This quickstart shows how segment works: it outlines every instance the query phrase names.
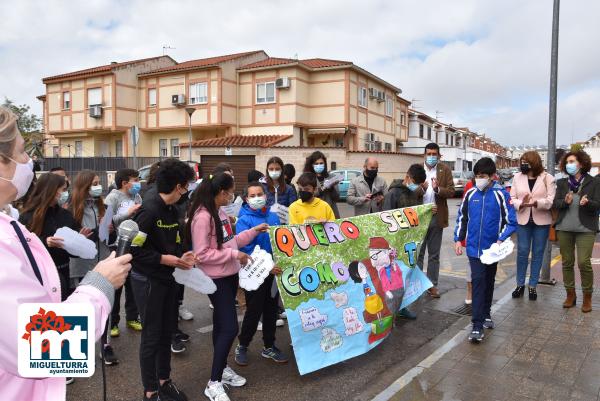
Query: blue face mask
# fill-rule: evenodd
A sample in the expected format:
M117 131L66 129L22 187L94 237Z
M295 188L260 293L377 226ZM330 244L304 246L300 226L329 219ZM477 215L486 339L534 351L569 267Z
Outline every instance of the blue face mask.
M61 206L67 203L69 196L69 192L68 191L64 191L62 192L61 192L58 202L59 206Z
M408 189L413 192L417 190L419 186L419 185L415 183L412 183L407 185Z
M426 162L428 166L433 167L437 164L438 160L438 157L436 156L427 156L426 158Z
M319 174L323 173L325 169L325 165L323 164L313 164L313 168L315 172L315 173Z
M139 182L134 182L132 186L129 190L129 194L133 196L137 195L139 192L141 188L141 183Z
M578 173L580 169L578 168L576 163L568 163L565 168L567 173L572 176L577 174Z

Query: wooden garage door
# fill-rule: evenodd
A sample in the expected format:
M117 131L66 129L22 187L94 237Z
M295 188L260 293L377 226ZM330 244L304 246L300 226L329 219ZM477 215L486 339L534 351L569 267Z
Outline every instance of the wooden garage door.
M235 179L235 192L239 194L241 193L248 183L247 178L248 172L255 169L255 156L237 156L205 155L201 157L201 164L204 174L210 174L216 165L223 162L230 164L232 167Z

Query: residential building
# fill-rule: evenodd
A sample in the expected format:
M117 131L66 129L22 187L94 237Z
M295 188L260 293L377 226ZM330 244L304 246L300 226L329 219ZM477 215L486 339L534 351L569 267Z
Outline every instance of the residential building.
M51 140L45 151L46 156L59 155L64 157L107 156L123 156L131 154L129 134L130 128L138 123L139 105L136 94L138 87L138 74L144 72L176 64L169 56L156 57L119 63L115 62L106 65L44 78L43 82L46 86L46 94L37 98L43 102L44 126L45 133Z
M471 170L476 162L483 157L489 157L496 161L500 169L507 167L513 164L505 148L484 135L481 135L471 131L467 128L459 128L442 122L431 116L413 109L408 109L409 118L408 137L407 141L403 143L401 148L403 152L415 154L422 154L425 146L432 141L440 145L441 160L455 170Z
M335 147L351 150L384 151L395 152L408 135L408 101L399 97L402 90L350 62L317 58L304 60L272 58L261 50L178 63L167 56L111 64L44 78L46 93L38 98L44 103L44 122L47 138L47 155L87 157L92 156L132 156L134 149L131 132L133 126L138 126L139 138L135 149L138 156L180 157L180 146L189 142L190 128L192 142L232 136L263 135L291 136L289 143L296 146Z

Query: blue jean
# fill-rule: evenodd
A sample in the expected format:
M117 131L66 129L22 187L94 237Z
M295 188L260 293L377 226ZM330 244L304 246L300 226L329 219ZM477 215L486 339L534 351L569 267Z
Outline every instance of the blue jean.
M516 278L518 286L524 286L528 263L530 250L532 254L531 263L529 285L531 287L536 287L538 283L543 257L549 234L549 225L536 225L533 221L525 225L519 225L517 232L518 236L517 273Z
M486 265L481 262L479 258L469 257L469 261L471 269L472 279L472 320L473 330L482 331L484 320L491 317L491 306L493 298L495 278L497 269L497 263L490 265Z

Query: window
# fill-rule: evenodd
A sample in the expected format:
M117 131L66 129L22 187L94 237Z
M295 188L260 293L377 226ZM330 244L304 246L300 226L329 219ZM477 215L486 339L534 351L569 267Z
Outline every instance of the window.
M387 143L386 141L385 146L385 151L390 151L391 153L392 149L392 145L391 143Z
M343 148L345 146L344 143L344 139L342 138L335 138L334 141L334 147L341 148Z
M189 104L204 104L208 103L207 90L207 83L196 83L190 85L189 90Z
M449 142L449 135L447 132L446 135L445 144L448 144Z
M403 113L401 113L400 117L400 121L401 125L405 125L405 114Z
M121 140L116 140L115 143L115 156L118 157L123 157L123 141Z
M271 103L275 102L275 82L266 82L264 83L260 83L256 84L256 104L265 103Z
M424 138L424 128L423 124L419 124L419 136L420 138Z
M87 90L88 104L88 106L99 105L103 104L102 103L102 88L91 88Z
M359 87L358 90L358 104L360 107L364 107L366 108L368 103L367 90L367 88L365 87Z
M75 141L75 157L82 157L83 155L83 146L82 141Z
M386 115L392 117L393 115L393 108L394 104L392 99L386 99Z
M60 157L60 150L59 146L53 146L52 149L52 153L54 158L56 158Z
M454 136L452 136L450 137L451 141L451 146L454 146Z
M149 107L155 107L156 105L156 97L157 93L155 88L151 88L149 89L148 90L148 103Z
M430 140L431 140L431 127L428 127L427 132L427 139Z
M63 110L69 110L70 108L70 92L63 92Z
M179 139L172 139L170 140L171 152L171 156L174 157L178 157L180 156Z
M168 139L159 139L159 156L162 157L168 157L167 140Z

